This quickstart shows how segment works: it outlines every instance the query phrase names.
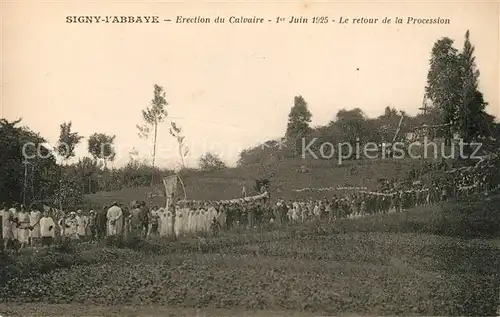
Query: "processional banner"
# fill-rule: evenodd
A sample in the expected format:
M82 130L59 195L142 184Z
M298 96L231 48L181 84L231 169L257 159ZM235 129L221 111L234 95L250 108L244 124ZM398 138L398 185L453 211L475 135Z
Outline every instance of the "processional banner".
M177 176L169 176L163 178L163 183L165 187L165 193L166 197L171 199L176 193L177 191Z

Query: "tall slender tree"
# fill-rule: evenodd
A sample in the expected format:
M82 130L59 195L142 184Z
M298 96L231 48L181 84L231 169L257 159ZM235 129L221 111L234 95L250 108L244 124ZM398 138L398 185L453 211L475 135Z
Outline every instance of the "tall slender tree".
M139 136L143 138L149 138L150 135L153 134L153 146L152 163L153 169L155 166L156 152L158 129L159 124L164 121L168 114L166 107L168 106L168 102L166 100L166 94L161 86L154 84L154 95L149 106L144 110L142 110L143 124L141 125L137 125L139 132Z
M184 144L185 136L182 135L182 128L174 122L172 120L171 124L171 128L169 130L170 135L175 138L178 144L178 151L181 161L181 166L184 170L185 166L185 162L184 158L188 155L189 151L188 147Z
M55 198L55 203L59 204L59 208L62 212L66 208L81 202L83 198L83 190L81 187L81 183L75 181L75 176L70 174L70 169L62 167L61 170L61 174L59 178L60 182L59 190ZM75 156L75 149L78 144L84 138L76 132L72 132L72 121L60 124L60 134L56 149L56 151L61 158L63 164L67 167L68 161ZM62 218L64 224L64 213ZM63 225L63 236L65 230Z
M427 84L425 88L426 94L432 102L442 113L442 123L445 124L451 123L453 127L457 127L458 117L457 105L460 104L461 96L461 71L459 54L457 49L453 47L454 41L447 37L437 40L431 51L430 66L427 77ZM446 143L450 143L452 129L446 130Z
M301 95L294 97L294 104L289 113L287 127L285 136L287 141L288 146L292 149L294 155L298 155L301 144L302 139L308 136L311 130L310 125L312 115L308 108L307 103Z
M469 30L466 31L463 50L460 55L462 78L462 83L461 96L462 102L458 108L458 124L461 135L465 142L468 143L473 139L483 134L488 130L486 126L488 125L487 119L485 116L485 108L487 104L484 100L483 95L478 89L478 80L480 73L476 65L474 53L476 48L471 43Z

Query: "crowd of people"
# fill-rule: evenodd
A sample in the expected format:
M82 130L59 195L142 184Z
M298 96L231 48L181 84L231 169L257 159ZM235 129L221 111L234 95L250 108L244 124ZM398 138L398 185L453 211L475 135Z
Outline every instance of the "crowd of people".
M4 251L11 245L16 245L20 248L50 246L56 237L91 242L104 239L117 239L132 236L144 238L157 236L178 238L191 235L217 234L221 230L229 230L233 228L251 228L263 226L272 226L316 220L323 221L331 221L336 219L355 218L378 213L401 212L408 208L450 200L473 194L486 193L494 189L497 185L491 177L490 165L481 166L477 168L463 168L447 171L445 177L441 177L429 185L424 185L418 181L405 188L391 183L378 191L348 190L330 197L318 200L302 198L286 201L282 198L272 201L267 193L255 196L227 201L179 201L164 208L156 206L148 207L144 201L135 201L130 204L130 208L115 201L109 206L86 212L79 210L67 214L50 207L34 204L28 208L20 205L0 205L0 217L2 217L2 232Z

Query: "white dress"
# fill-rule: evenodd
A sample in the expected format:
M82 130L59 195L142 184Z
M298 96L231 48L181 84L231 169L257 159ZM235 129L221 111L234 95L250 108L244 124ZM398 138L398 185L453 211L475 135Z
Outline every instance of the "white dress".
M171 211L169 209L166 213L165 222L166 227L165 232L166 232L166 236L172 236L173 234L173 226L172 228L173 222L173 216Z
M158 231L159 236L166 236L166 225L167 227L166 218L167 214L165 209L164 208L160 208L157 213L159 218L159 222Z
M183 224L184 218L183 220L183 215L180 209L181 208L176 208L175 220L174 227L174 232L176 237L178 237L182 236L183 232L182 233Z
M28 227L30 222L29 215L27 212L19 212L18 215L18 220L20 225L18 229L18 241L21 243L28 243L30 231Z
M188 234L193 234L194 230L194 211L191 209L189 209L188 211L187 224L188 222L187 230Z
M31 230L30 234L32 238L39 238L41 234L40 223L39 223L42 216L41 212L37 210L34 210L30 212L30 226L34 227L33 228L33 230Z
M201 232L200 231L201 225L201 213L200 209L196 209L198 210L195 210L194 221L194 227L195 233Z
M107 219L108 235L112 236L116 235L121 234L121 228L122 230L121 222L123 213L121 208L117 206L113 206L108 209L107 214Z
M80 236L85 236L85 220L83 216L76 216L77 225L77 234Z
M181 211L182 216L183 220L182 224L181 225L181 231L184 236L188 231L188 223L189 217L188 219L189 213L189 209L185 208L182 208Z
M204 226L204 231L208 233L210 231L211 221L211 217L210 219L211 213L208 209L205 209Z

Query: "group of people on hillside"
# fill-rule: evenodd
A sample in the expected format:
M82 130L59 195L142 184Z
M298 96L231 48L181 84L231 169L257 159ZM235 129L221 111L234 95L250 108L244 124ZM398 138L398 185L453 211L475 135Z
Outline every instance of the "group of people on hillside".
M155 236L171 236L178 237L202 234L215 234L221 230L228 230L234 228L252 228L260 226L271 226L315 220L330 221L335 219L354 218L377 213L400 212L415 206L431 204L477 193L490 191L493 185L486 169L466 170L451 173L426 187L418 182L406 189L389 186L378 192L353 191L320 200L306 199L296 199L288 202L281 198L272 203L268 196L252 201L210 201L178 202L166 208L153 207L149 208L144 201L135 201L128 207L115 202L96 211L92 210L86 213L81 210L64 215L61 211L33 204L29 209L19 205L1 206L3 249L7 249L10 242L16 241L21 248L29 246L35 247L49 245L58 236L74 240L93 241L106 238L119 238L134 236L143 238Z
M12 204L11 206L4 204L0 206L0 214L2 225L2 237L4 251L11 247L22 249L28 246L34 247L51 246L55 237L86 241L94 241L110 236L112 237L118 235L122 230L122 224L121 220L124 214L127 209L115 202L110 207L104 206L101 210L97 211L91 210L86 214L81 210L73 211L66 215L59 210L38 204L33 204L28 208L18 204Z
M29 211L23 206L15 205L9 206L4 204L0 206L0 214L2 225L2 231L3 249L7 250L9 246L12 242L17 242L20 248L24 248L28 246L34 247L38 245L50 245L55 235L54 233L56 225L53 219L48 211L41 212L39 208L35 205Z

